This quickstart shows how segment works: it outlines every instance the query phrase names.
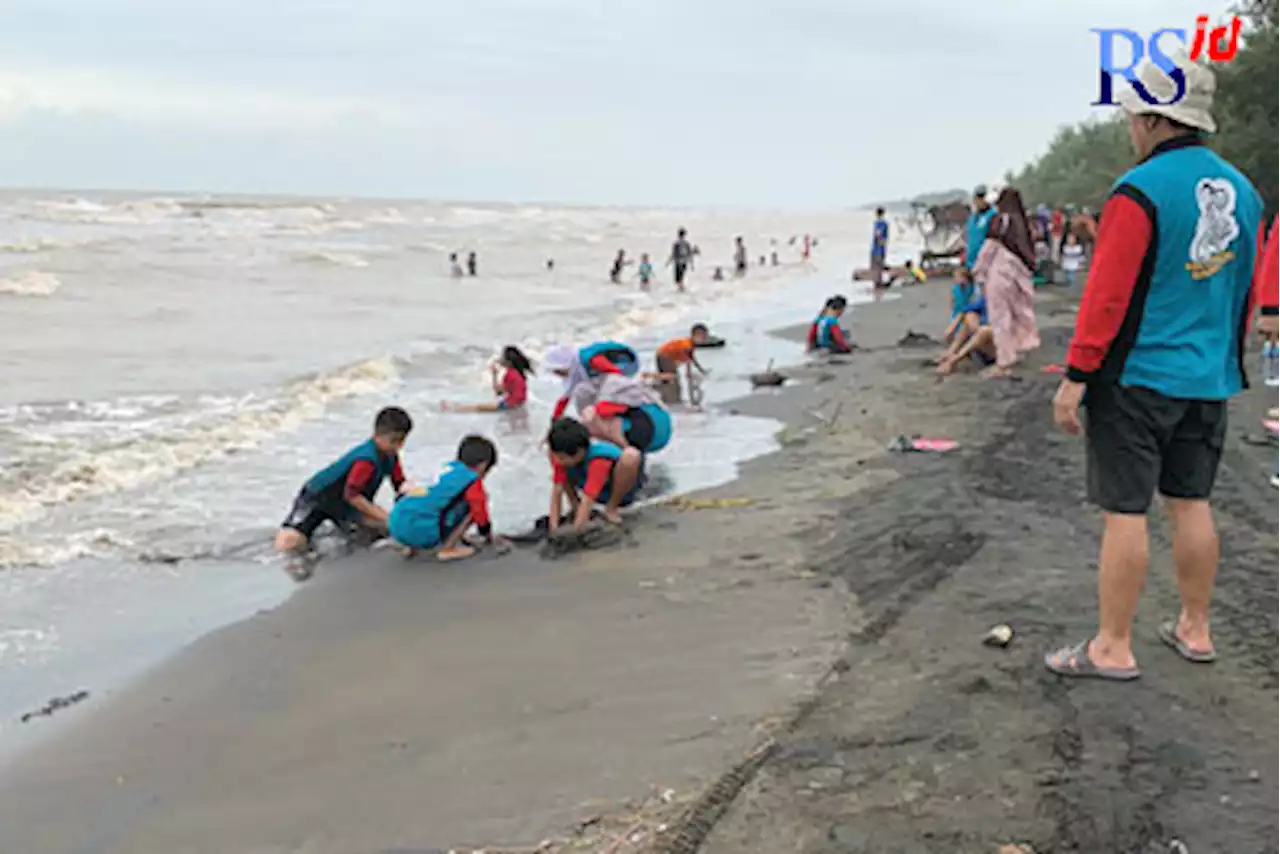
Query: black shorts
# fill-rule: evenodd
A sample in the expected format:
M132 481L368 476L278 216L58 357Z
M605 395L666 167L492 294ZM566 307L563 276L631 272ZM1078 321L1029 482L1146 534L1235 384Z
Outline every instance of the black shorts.
M644 449L650 447L655 435L655 429L652 419L644 410L633 407L626 412L626 417L630 420L630 425L624 435L630 445L635 448Z
M1100 383L1090 387L1086 396L1089 499L1107 512L1123 514L1146 514L1155 491L1174 499L1207 500L1212 492L1222 452L1227 422L1226 402L1171 398L1147 388L1124 387L1111 383Z
M303 490L299 492L289 513L283 522L281 527L295 530L310 540L317 529L326 522L333 522L338 528L343 526L337 515L324 508Z
M687 265L684 263L676 262L674 265L674 280L677 285L683 284L687 271Z

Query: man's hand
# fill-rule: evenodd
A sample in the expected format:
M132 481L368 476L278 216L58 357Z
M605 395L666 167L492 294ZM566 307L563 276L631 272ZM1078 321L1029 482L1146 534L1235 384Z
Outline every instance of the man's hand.
M1280 318L1275 315L1261 315L1258 321L1257 328L1258 334L1273 344L1277 343L1280 331Z
M1082 383L1064 379L1061 383L1054 397L1053 404L1054 420L1060 429L1071 435L1080 435L1083 431L1083 427L1079 417L1079 412L1086 386Z

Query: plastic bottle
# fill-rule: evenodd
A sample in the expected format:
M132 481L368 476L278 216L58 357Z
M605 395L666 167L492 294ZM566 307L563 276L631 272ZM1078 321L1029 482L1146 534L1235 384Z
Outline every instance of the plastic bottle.
M1263 371L1266 385L1270 387L1280 386L1280 346L1272 342L1267 342L1263 348Z

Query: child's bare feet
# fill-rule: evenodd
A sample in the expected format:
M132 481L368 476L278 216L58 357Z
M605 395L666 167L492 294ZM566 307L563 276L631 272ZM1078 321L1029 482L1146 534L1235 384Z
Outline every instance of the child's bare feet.
M437 554L437 560L444 562L463 559L471 557L476 553L475 549L469 546L458 546L453 548L440 550Z
M605 520L615 525L619 525L623 524L623 519L619 509L615 508L606 508L603 515L604 515Z

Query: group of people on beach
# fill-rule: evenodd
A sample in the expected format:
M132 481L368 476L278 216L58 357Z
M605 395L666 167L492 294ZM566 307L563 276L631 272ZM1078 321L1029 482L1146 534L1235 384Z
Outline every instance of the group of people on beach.
M695 261L702 255L699 245L689 243L686 230L681 227L673 244L666 265L672 268L676 290L684 292L687 274L692 271ZM746 277L750 266L748 251L743 237L739 234L733 240L732 273L736 278ZM656 275L649 253L642 253L636 266L636 274L641 290L649 290ZM609 269L609 281L614 284L621 284L626 268L634 263L624 249L618 249ZM770 255L759 257L759 266L777 266L781 264L777 240L773 238L770 242ZM818 240L806 233L801 240L800 254L802 263L808 263ZM723 282L725 275L723 266L714 266L712 272L712 280ZM800 238L793 236L789 244L795 246Z
M597 510L607 523L620 524L620 509L633 504L646 479L645 461L671 444L675 427L669 406L682 402L681 371L685 376L694 405L701 399L693 372L707 373L696 357L697 348L718 345L705 324L697 323L687 337L671 340L656 349L654 371L642 372L639 354L627 344L606 339L581 347L557 346L542 356L543 367L563 380L563 391L554 408L545 441L548 448L551 479L547 532L554 535L563 525L581 533ZM372 435L311 476L302 487L276 537L276 550L308 557L315 531L329 523L357 540L373 541L389 536L408 556L430 549L444 562L469 557L482 547L506 548L506 543L493 532L484 480L499 462L498 446L482 435L468 435L461 440L455 456L429 485L420 486L406 479L399 455L414 425L408 412L395 406L382 409L375 418ZM459 412L508 412L525 408L533 362L517 347L508 345L492 368L493 401L477 404L442 404L443 410ZM374 502L379 489L389 479L398 497L390 511ZM288 570L299 581L311 575L311 560L290 562ZM481 539L467 539L473 528Z

